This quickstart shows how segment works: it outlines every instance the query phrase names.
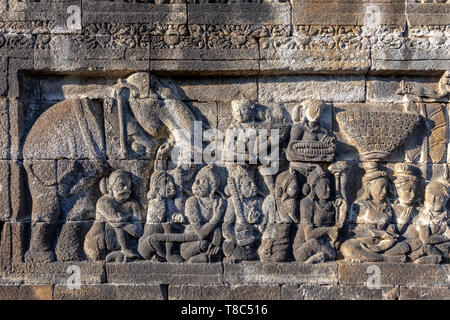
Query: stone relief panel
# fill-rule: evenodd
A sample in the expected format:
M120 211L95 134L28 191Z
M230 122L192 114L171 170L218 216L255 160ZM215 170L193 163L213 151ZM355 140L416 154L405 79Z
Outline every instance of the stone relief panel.
M130 74L120 73L91 77L30 74L22 77L21 96L24 109L19 165L23 179L20 185L26 205L21 208L20 220L11 215L12 209L5 211L1 220L23 222L22 247L16 259L25 262L80 261L84 260L123 263L140 259L163 263L239 263L245 261L319 263L336 260L430 264L448 263L450 243L448 205L450 183L447 165L448 105L448 72L421 85L416 77L390 79L398 85L396 101L390 110L376 101L363 102L364 90L359 76L315 76L242 78L232 77L195 79L181 76L168 77L142 72ZM4 170L12 177L10 165L5 163ZM324 85L328 80L337 84L334 88ZM348 150L353 150L351 159L344 155ZM384 78L373 76L375 82Z

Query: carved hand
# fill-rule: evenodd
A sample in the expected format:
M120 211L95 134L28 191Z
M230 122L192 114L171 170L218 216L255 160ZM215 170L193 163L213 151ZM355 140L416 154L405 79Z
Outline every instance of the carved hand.
M223 210L224 208L223 203L224 205L224 201L221 199L218 200L214 207L213 214L213 216L211 220L212 223L219 223L222 219L224 215L225 210Z
M158 150L156 159L162 159L166 157L170 153L172 146L172 144L168 142L163 144L162 144Z
M258 211L251 211L248 218L248 222L251 224L258 224L261 216L261 213Z

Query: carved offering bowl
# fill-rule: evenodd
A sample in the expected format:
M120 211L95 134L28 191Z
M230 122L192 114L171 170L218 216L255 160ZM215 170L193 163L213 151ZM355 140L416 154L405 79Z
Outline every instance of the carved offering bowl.
M408 113L384 112L377 112L361 110L353 110L342 112L337 114L336 118L342 131L350 143L356 147L361 155L363 161L380 161L389 157L394 149L404 144L408 135L414 131L421 119L420 115Z

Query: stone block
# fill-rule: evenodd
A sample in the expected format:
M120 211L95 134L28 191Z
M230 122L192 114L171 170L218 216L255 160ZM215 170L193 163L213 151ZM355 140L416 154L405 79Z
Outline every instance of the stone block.
M257 40L253 37L248 36L243 39L244 44L240 45L235 44L236 39L229 37L214 40L217 42L212 42L200 49L186 45L186 47L177 47L173 48L165 43L161 42L160 37L152 37L151 48L149 52L150 60L157 60L151 63L156 63L160 60L168 60L176 67L179 60L193 60L192 67L204 67L202 64L209 62L214 67L213 63L217 64L218 72L220 67L226 68L228 66L231 68L237 66L244 68L247 64L247 68L254 66L255 70L258 70L259 49L258 49ZM207 38L218 38L220 35L211 35ZM220 30L216 33L221 33L226 32L226 30ZM193 63L198 60L197 64Z
M441 3L437 2L433 3L419 3L407 2L406 7L406 14L408 22L411 26L442 25L446 25L450 24L450 6L447 2L441 1Z
M82 94L90 98L101 98L106 97L109 92L108 88L116 83L116 79L110 78L99 78L95 77L91 78L77 77L51 76L44 77L42 76L36 79L31 77L26 79L27 82L31 82L29 86L33 85L36 87L40 88L40 94L39 99L53 103L66 99L74 99L79 98ZM37 85L34 81L38 81Z
M238 264L224 263L224 282L235 284L253 283L262 284L280 284L284 283L295 284L303 284L303 283L320 285L329 284L335 284L338 282L337 267L336 263L329 263L313 265L308 265L295 262L286 263L264 262L243 262Z
M106 263L106 270L108 283L121 284L188 284L192 283L201 284L218 284L222 283L222 265L219 263L205 264L195 263L191 264L185 263L159 263L147 261L139 261L122 264L120 263Z
M20 221L29 220L30 216L29 214L30 210L30 200L27 195L26 185L22 182L26 180L26 173L22 161L10 161L10 181L9 179L10 187L11 215L11 221Z
M6 221L10 220L15 221L21 220L29 218L27 215L25 203L24 186L23 182L24 176L23 168L21 162L2 160L0 160L0 212L1 220Z
M450 300L450 287L429 287L423 286L425 287L400 287L400 294L399 299L402 300Z
M121 285L101 284L99 285L83 285L78 288L70 288L66 285L56 285L54 288L54 300L167 300L167 290L166 286L154 285Z
M12 248L11 239L12 241L11 227L9 223L1 222L0 225L0 246L1 244L0 251L0 273L4 273L8 271L9 271L11 262L11 252Z
M396 288L369 288L365 286L353 285L328 285L324 286L310 285L283 285L281 289L283 300L391 300L396 298Z
M203 79L187 79L173 80L172 83L179 87L179 95L181 99L186 100L202 102L232 101L235 100L244 99L257 100L257 86L256 79L252 77L245 79L237 77L231 77L229 78Z
M2 298L2 300L52 300L53 296L53 287L50 285L0 285L0 295Z
M258 101L263 103L268 102L300 102L307 99L321 99L330 102L360 102L365 100L365 82L363 76L308 76L304 76L294 76L290 77L284 76L276 77L266 77L260 78L258 85Z
M152 72L164 72L188 74L201 75L205 76L212 75L219 75L240 76L244 75L253 76L259 73L259 61L257 60L212 60L150 60L149 70Z
M68 71L105 70L147 70L149 67L149 43L145 43L145 39L137 43L138 39L128 38L120 34L121 28L113 30L118 34L105 34L106 31L98 30L94 27L87 28L85 33L76 37L72 37L67 35L54 35L51 40L47 49L38 49L34 50L34 69L41 71L55 71L59 72ZM128 29L122 32L132 32ZM140 35L135 36L141 39Z
M372 24L381 25L402 25L406 22L405 9L405 2L400 0L380 0L367 2L365 1L345 1L327 0L315 1L310 0L306 1L294 1L292 10L293 12L293 25L323 25L328 24L351 25L368 25Z
M410 76L369 76L366 82L367 98L367 102L399 103L405 103L405 94L402 94L402 84L409 86L417 93L427 93L431 94L437 90L439 79L439 77L433 76L420 77Z
M21 146L24 135L24 119L25 107L22 98L9 98L9 129L10 139L9 146L10 144L9 159L22 159L22 150Z
M188 16L190 24L209 25L259 25L263 24L274 25L286 25L290 24L290 5L286 3L241 3L219 4L210 3L200 4L188 4Z
M448 62L450 59L450 52L446 44L435 49L429 48L425 43L425 47L414 48L409 45L405 46L403 43L400 48L392 48L372 49L371 60L371 70L376 72L389 71L397 71L424 72L422 71L432 72L445 71L448 67Z
M28 23L30 24L42 21L47 21L46 30L47 32L56 33L77 33L81 28L81 12L82 8L81 4L81 0L53 0L49 1L30 1L22 2L12 1L10 5L10 9L6 17L7 21L13 22Z
M116 2L95 1L83 0L83 27L89 24L96 23L123 23L128 24L131 22L137 24L183 24L187 22L187 13L186 4L162 4L140 3ZM126 15L122 14L126 11Z
M338 262L339 283L343 285L363 285L367 283L368 279L373 273L372 269L374 265L380 268L381 286L385 286L430 287L448 287L449 283L449 265L420 265L409 263L371 263L350 264L345 262Z
M2 160L0 163L0 213L1 221L6 221L10 218L11 214L10 193L10 170L9 161Z
M261 60L260 65L261 74L266 75L281 74L279 75L292 74L298 74L316 72L351 73L362 73L370 69L371 62L369 58L369 51L365 50L358 52L352 52L340 50L330 50L326 53L327 59L323 59L324 53L320 51L288 49L279 52L282 56L287 55L287 57L274 58Z
M196 285L169 285L168 292L168 296L169 300L279 300L281 297L279 285L261 285L255 284L253 285L202 285L204 286Z
M7 79L8 85L8 96L11 98L22 97L23 95L22 80L23 72L31 71L34 70L33 53L33 48L28 50L21 50L22 54L20 57L16 57L11 50L8 50L8 57L9 55L8 64L8 75ZM12 126L13 118L10 119Z
M0 97L8 95L7 94L7 67L8 60L6 55L2 55L0 59Z
M106 281L105 271L103 262L72 261L70 262L32 263L27 263L13 264L11 267L11 272L7 274L7 279L12 282L28 284L62 284L67 285L68 281L72 284L78 274L78 267L79 269L80 281L82 285L87 284L100 284Z

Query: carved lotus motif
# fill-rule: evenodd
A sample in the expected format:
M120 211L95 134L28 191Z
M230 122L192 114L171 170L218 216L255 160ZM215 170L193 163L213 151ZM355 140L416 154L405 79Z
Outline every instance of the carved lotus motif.
M413 132L421 119L420 115L405 113L371 112L360 110L340 112L336 117L340 127L346 136L350 143L354 145L362 155L363 160L382 160L390 156L392 151L403 144L410 133Z

